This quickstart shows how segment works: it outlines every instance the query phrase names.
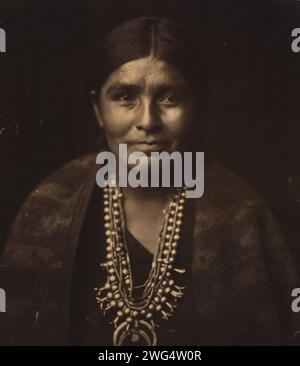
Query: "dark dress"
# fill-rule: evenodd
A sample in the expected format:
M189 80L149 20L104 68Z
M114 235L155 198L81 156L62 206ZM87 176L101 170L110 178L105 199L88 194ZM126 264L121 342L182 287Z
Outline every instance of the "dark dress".
M71 345L112 345L114 325L110 324L111 318L103 315L95 298L94 288L104 286L106 279L106 274L99 264L105 262L106 255L105 240L103 229L103 218L102 191L96 187L91 198L85 220L83 224L75 260L73 280L73 292L71 328ZM186 269L186 273L178 276L178 282L186 287L184 296L179 301L172 317L165 321L160 322L160 326L156 330L159 345L195 345L192 317L192 308L190 280L191 256L191 242L187 240L180 240L175 267ZM139 286L145 282L150 271L153 255L127 230L127 244L130 257L134 286ZM187 207L185 211L185 217L191 222L191 207ZM183 225L183 238L187 238L187 225Z
M189 261L184 267L189 270L185 279L188 288L173 317L158 329L158 344L193 344L193 339L187 338L194 335L196 345L267 345L290 344L300 335L300 315L291 311L291 290L299 286L298 275L284 239L270 210L254 189L233 173L212 160L205 168L205 193L201 198L186 200L195 207L194 214L185 214L183 241L178 252L178 258ZM71 162L52 174L33 191L25 201L13 226L0 261L1 286L7 292L7 310L1 321L0 344L19 345L62 345L71 344L111 344L113 328L101 314L96 304L93 288L105 280L99 266L105 249L101 242L102 225L100 221L101 213L97 214L90 205L97 205L101 199L93 196L96 184L95 178L98 168L95 154ZM151 259L138 243L130 243L131 255L135 263L134 281L139 282L148 271ZM149 262L143 274L141 263ZM192 246L192 256L186 255Z

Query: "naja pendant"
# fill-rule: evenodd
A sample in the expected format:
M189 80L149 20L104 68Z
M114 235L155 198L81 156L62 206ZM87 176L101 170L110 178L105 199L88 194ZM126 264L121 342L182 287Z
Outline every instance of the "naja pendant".
M147 322L143 320L136 320L133 325L126 322L121 323L115 330L113 336L113 342L114 346L122 346L126 339L130 338L130 343L134 345L139 343L143 338L147 346L156 346L157 342L157 337L153 326Z

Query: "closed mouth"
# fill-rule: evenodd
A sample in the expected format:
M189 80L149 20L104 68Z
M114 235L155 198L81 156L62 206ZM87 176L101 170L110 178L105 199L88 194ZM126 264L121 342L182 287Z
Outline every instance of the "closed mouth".
M162 141L154 140L150 141L137 141L132 143L132 144L137 145L161 145L165 142Z
M147 153L147 152L164 151L165 149L165 142L154 140L150 141L138 141L131 143L131 145L135 150L140 151Z

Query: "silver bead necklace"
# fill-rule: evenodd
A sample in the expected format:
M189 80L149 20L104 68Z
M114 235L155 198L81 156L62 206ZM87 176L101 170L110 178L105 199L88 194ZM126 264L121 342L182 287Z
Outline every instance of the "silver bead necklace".
M113 345L122 345L128 338L133 345L142 341L149 346L155 346L157 342L156 329L160 320L166 320L172 316L178 300L184 294L184 287L176 284L173 275L186 273L184 269L174 268L174 262L176 257L182 222L185 199L185 188L179 189L169 204L165 214L158 240L157 250L153 258L151 269L143 289L142 295L137 299L133 295L134 288L129 254L126 242L126 225L122 202L123 196L119 188L104 188L103 192L104 206L104 225L106 240L106 262L100 265L105 269L107 278L104 286L100 288L95 288L96 298L101 310L105 315L108 311L113 319L112 323L115 328L113 339Z

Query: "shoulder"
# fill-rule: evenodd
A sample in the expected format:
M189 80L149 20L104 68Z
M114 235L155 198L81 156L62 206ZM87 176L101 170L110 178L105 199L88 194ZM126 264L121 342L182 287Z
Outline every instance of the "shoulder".
M96 156L95 154L91 154L76 159L64 165L55 171L40 183L33 191L29 197L33 196L37 197L42 196L47 197L51 199L58 200L66 193L70 194L72 189L73 190L80 187L84 182L86 178L95 168Z
M221 248L231 254L236 253L236 258L241 258L255 252L260 253L273 249L278 248L278 251L286 251L286 245L280 228L277 221L268 205L257 191L240 177L228 169L217 163L213 163L206 169L205 182L205 192L203 196L196 200L195 223L195 235L197 246L200 250L206 242L208 252L213 248Z
M293 266L290 256L289 250L277 221L270 208L255 189L236 174L218 164L213 163L207 170L205 193L196 203L195 225L196 253L199 264L204 253L216 254L224 256L220 260L227 264L234 263L242 270L247 262L253 268L257 268L259 262L263 268L266 264L271 272L276 267L280 258L281 263L281 271L274 270L274 275L285 272L290 272L286 276L293 277Z
M258 191L237 174L226 167L216 162L212 161L207 164L204 174L205 187L204 188L204 194L201 198L197 199L197 206L198 210L204 211L207 216L211 215L225 219L229 219L235 217L236 215L243 216L257 210L265 209L266 205L262 197Z
M95 156L93 153L92 155L88 155L75 159L56 170L33 189L33 190L27 197L24 203L23 207L31 204L36 205L39 201L42 207L44 203L48 205L52 202L58 205L68 204L69 200L71 200L74 193L76 193L85 182L88 176L92 174L95 168Z
M95 154L81 157L66 164L51 174L38 185L33 190L26 198L22 206L12 227L11 231L4 249L3 256L6 259L14 257L14 262L22 261L23 258L31 259L42 264L49 259L48 255L57 244L53 243L63 242L69 234L71 225L74 220L75 216L79 214L77 208L88 199L88 192L95 183Z
M5 342L12 344L30 345L35 344L64 344L67 338L70 300L69 295L74 255L81 225L89 198L89 193L95 185L95 158L92 154L73 161L63 166L48 177L31 192L25 200L18 214L7 241L1 257L1 278L7 291L10 295L10 303L15 305L8 310L3 331L1 335ZM16 327L15 322L16 317L21 327Z

